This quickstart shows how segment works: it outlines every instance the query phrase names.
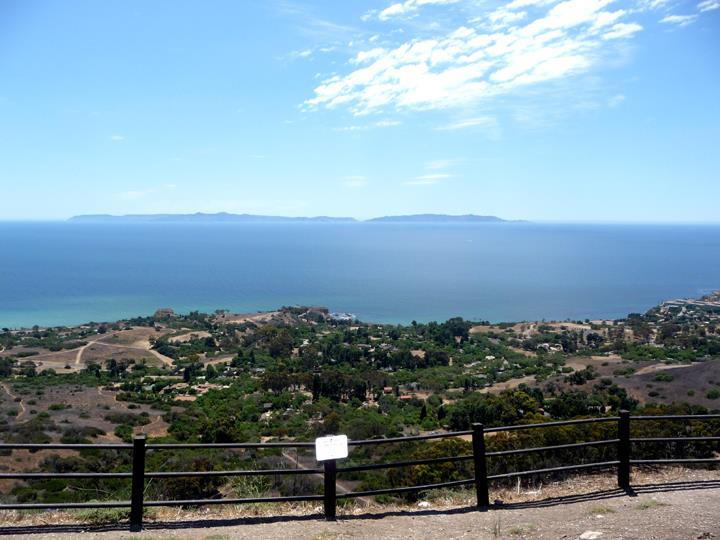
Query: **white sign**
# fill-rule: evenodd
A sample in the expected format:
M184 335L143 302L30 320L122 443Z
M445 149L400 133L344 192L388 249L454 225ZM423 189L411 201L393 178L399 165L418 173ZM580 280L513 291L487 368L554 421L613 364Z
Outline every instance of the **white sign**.
M336 435L334 436L330 436L317 438L315 442L316 458L317 461L321 461L345 458L348 456L348 440L346 435Z

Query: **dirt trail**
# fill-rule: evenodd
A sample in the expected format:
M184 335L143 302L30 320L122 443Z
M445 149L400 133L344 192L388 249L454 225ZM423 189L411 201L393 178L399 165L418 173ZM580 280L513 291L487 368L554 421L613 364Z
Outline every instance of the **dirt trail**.
M82 355L87 348L95 342L88 342L87 344L83 346L78 349L77 350L75 361L75 365L78 366L81 364Z
M168 425L163 422L162 415L157 415L153 421L143 426L140 426L138 432L143 433L150 437L161 437L167 435L167 429Z
M289 451L286 450L282 452L282 456L297 468L303 469L307 469L309 468L300 461ZM336 480L336 490L338 494L353 492L353 488L347 483L340 480ZM355 500L359 500L364 503L369 504L371 501L367 498L360 497ZM322 480L323 476L322 472L314 475Z
M16 421L18 421L25 416L27 412L26 408L22 399L17 402L20 408L20 412L15 418ZM0 385L7 394L14 402L18 397L12 393L9 387L5 382Z

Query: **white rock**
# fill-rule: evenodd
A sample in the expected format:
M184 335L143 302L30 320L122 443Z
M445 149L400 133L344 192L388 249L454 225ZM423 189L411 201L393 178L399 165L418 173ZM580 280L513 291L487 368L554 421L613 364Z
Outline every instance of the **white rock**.
M427 508L431 506L431 505L429 502L425 501L420 501L417 506L421 508Z
M602 532L592 531L586 531L580 535L579 539L582 540L595 540L599 538L603 534Z

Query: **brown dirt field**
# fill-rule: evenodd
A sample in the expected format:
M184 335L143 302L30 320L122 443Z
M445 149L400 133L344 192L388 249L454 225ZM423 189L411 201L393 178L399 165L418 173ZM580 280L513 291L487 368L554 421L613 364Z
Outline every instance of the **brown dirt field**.
M164 364L171 365L173 360L150 349L149 337L158 337L164 333L147 327L134 327L129 330L123 330L101 335L93 336L87 339L87 345L75 349L52 352L45 349L31 349L21 348L13 349L12 353L32 350L40 354L26 358L35 362L39 370L52 368L59 373L68 373L82 370L88 361L93 361L103 365L108 358L135 360L147 359L148 364L158 366ZM69 369L64 368L69 365Z
M586 358L579 358L573 363L567 363L576 369L583 369L586 365L591 363L597 371L597 377L580 386L574 386L564 382L564 376L551 377L547 382L555 383L561 391L567 391L580 389L587 392L592 392L593 387L602 378L609 378L612 382L625 389L631 397L637 399L643 404L648 402L669 404L673 402L679 403L683 402L706 407L711 410L720 408L720 399L710 400L705 395L708 390L715 388L720 389L720 360L710 360L689 365L673 364L668 365L657 362L611 362L606 366L601 365L609 358L593 357L604 362L588 362ZM637 369L630 377L614 375L614 371L625 366ZM669 382L654 381L654 378L661 372L670 374L675 378ZM547 383L539 383L528 384L542 387ZM650 396L649 392L658 392L659 396ZM687 395L692 391L694 395Z
M358 538L406 540L410 538L428 539L449 538L495 539L500 538L576 539L580 538L658 540L712 539L720 537L720 472L669 469L656 472L636 472L633 476L634 493L628 494L616 488L614 477L609 475L577 477L562 483L491 492L491 500L502 500L487 511L477 511L473 506L474 498L471 492L437 493L423 505L366 505L354 504L338 508L338 521L329 523L323 519L321 504L232 506L195 509L158 509L146 523L143 534L127 532L127 524L100 526L80 524L68 513L51 512L23 515L18 512L7 512L0 516L0 534L19 539L24 534L53 538L164 538L218 540L231 539L281 539L308 538L318 540Z
M165 413L156 410L147 405L137 405L137 409L129 409L129 403L116 401L116 393L105 389L70 385L47 386L41 389L33 389L28 393L21 393L8 384L12 392L22 399L28 413L22 416L8 417L4 414L9 407L19 409L19 404L9 400L3 400L0 405L0 414L6 417L11 424L21 424L35 416L29 411L44 412L50 414L51 419L61 430L70 427L95 427L105 431L106 435L93 439L99 442L120 442L119 438L113 434L116 424L105 420L104 416L110 412L127 412L135 414L147 411L152 423L134 428L136 433L146 432L154 437L166 434L168 425L160 416ZM13 470L33 470L43 458L59 451L44 451L33 453L15 450L10 457L3 457L2 464ZM70 405L62 410L50 410L52 404ZM55 442L59 442L60 434L56 432L49 433ZM1 394L7 393L0 389Z
M499 331L500 330L496 327L492 325L476 325L471 327L469 331L471 334L476 333L487 333L495 331Z
M691 365L681 364L651 364L653 365L646 366L640 369L635 372L635 376L644 375L648 373L652 373L654 374L661 371L671 370L674 369L691 367Z
M252 313L244 314L225 314L216 316L216 320L226 323L234 323L253 322L258 323L267 322L281 313L278 311L273 311L271 312Z
M187 330L186 333L181 333L169 338L168 341L174 343L181 343L189 341L194 338L204 338L212 336L209 332L203 331L195 331Z
M97 342L85 349L82 358L83 367L90 362L95 362L103 366L110 358L120 361L122 360L139 362L144 359L148 365L159 367L162 363L152 354L146 350L126 347L121 345L113 345Z
M478 392L483 393L490 393L492 394L499 393L505 390L517 388L521 384L534 385L536 381L534 375L530 375L521 378L511 379L507 381L494 384L493 386L480 389Z
M109 337L102 337L101 340L106 342L120 345L139 346L138 343L145 343L151 338L156 338L168 333L168 331L157 331L153 328L149 327L133 327L129 330L123 330Z
M714 388L720 390L720 360L711 360L662 371L674 377L674 381L662 382L653 380L661 370L639 370L630 378L619 377L615 382L620 386L626 389L630 395L644 403L650 401L658 403L684 402L704 406L710 409L720 409L720 399L710 400L705 395L707 391ZM650 391L659 392L659 396L652 397L648 395ZM688 391L694 391L694 396L688 395Z
M622 363L623 359L618 355L612 354L614 355L602 356L578 357L572 357L567 359L565 366L571 367L575 370L580 370L584 369L589 365L591 365L599 371L605 363L612 365ZM615 365L611 371L617 368Z

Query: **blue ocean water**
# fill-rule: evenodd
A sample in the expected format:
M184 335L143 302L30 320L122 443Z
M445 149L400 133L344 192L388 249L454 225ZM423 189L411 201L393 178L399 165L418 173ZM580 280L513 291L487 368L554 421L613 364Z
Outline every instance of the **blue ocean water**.
M0 222L0 327L73 324L91 321L110 321L129 316L153 313L157 307L171 307L178 311L228 309L242 313L296 304L323 305L335 311L351 312L368 321L393 322L440 320L455 316L478 320L502 321L547 319L614 318L641 311L669 298L695 296L720 288L720 226L501 224L464 225L352 224L98 224Z

